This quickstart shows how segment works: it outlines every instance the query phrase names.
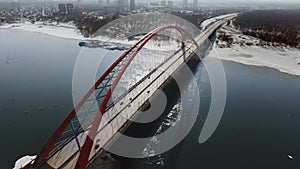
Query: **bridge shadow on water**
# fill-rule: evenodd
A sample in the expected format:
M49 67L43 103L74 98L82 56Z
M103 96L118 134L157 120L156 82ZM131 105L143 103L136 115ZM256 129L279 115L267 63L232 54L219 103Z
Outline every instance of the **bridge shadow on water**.
M156 135L157 131L160 127L163 127L163 131L169 128L163 126L168 114L170 113L175 105L180 103L180 99L182 99L180 93L179 86L173 78L169 78L165 86L161 88L167 98L167 103L163 113L161 113L160 117L153 121L149 123L145 124L132 122L130 125L122 134L133 137L138 138L152 137ZM162 168L167 169L175 168L174 160L176 161L177 157L180 153L181 146L183 141L170 150L169 151L157 156L141 159L136 159L124 157L121 157L117 155L111 155L121 163L120 169L125 169L132 168L130 169L147 168L151 169L153 168L158 169ZM205 57L211 51L212 47L212 43L216 38L215 33L202 44L200 51L199 56L195 55L186 63L189 68L193 74L199 74L206 73L204 66L199 57ZM191 77L187 76L179 70L173 75L185 80L183 86L186 89L189 85L191 81ZM152 106L146 102L141 110L142 112L147 110ZM159 158L163 158L163 162L159 162ZM142 150L146 147L137 148ZM180 113L176 111L177 115ZM156 99L155 97L152 99Z

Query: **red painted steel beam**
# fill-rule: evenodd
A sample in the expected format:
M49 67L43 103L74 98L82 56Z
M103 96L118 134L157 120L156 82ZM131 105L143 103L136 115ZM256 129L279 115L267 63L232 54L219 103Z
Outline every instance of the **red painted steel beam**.
M184 33L194 42L198 50L199 46L190 33L182 28L172 25L168 25L170 26L159 27L161 28L156 29L150 33L150 35L145 38L142 43L134 52L130 57L126 63L122 68L117 77L113 83L106 96L104 100L100 105L100 109L93 122L87 138L86 139L81 151L75 168L78 169L86 169L88 165L89 161L90 152L91 152L95 137L96 137L97 131L99 127L102 117L105 113L108 102L111 97L114 90L124 73L130 64L137 54L147 43L149 41L156 35L160 32L161 32L167 29L175 29L180 32L181 35L184 36Z

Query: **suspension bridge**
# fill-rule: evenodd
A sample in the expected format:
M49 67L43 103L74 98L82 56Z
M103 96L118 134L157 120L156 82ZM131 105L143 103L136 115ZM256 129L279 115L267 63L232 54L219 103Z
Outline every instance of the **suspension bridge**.
M213 21L203 29L202 33L196 37L192 37L190 33L183 28L175 25L167 25L155 29L144 36L122 54L104 73L88 91L78 104L66 118L49 140L35 160L23 167L23 169L78 169L86 169L95 158L105 152L103 147L110 144L117 138L117 133L125 130L129 122L138 116L137 110L142 107L157 90L163 86L167 85L168 80L173 73L181 68L183 64L189 60L200 49L200 45L214 33L219 28L233 19L237 15L233 14ZM128 89L128 91L115 99L112 99L113 94L124 73L137 55L150 40L165 30L176 30L181 36L181 48L150 71L141 79Z

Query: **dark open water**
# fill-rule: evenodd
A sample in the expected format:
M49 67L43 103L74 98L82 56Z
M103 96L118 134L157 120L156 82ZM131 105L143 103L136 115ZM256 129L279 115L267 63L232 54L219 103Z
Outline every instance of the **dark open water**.
M249 66L223 61L227 80L227 99L225 111L219 127L211 138L204 144L198 144L198 138L210 105L210 85L204 68L200 63L195 69L195 75L198 79L201 96L201 104L196 124L186 139L173 149L159 156L148 159L122 159L122 168L151 169L169 168L184 169L188 168L219 169L251 169L255 168L268 169L300 169L300 78L279 72L272 69ZM16 159L28 154L37 154L60 123L72 108L72 74L75 62L79 52L78 41L58 38L45 35L13 30L0 30L0 127L1 131L0 142L0 167L4 169L12 168ZM288 155L292 155L295 160L289 160ZM164 165L156 162L160 160L164 162Z

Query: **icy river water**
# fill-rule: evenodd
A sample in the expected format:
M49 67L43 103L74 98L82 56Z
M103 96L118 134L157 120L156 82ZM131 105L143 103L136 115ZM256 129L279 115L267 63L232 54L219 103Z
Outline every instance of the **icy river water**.
M121 159L121 168L152 169L174 168L178 169L189 168L218 169L231 168L248 169L259 168L263 169L274 168L296 169L300 167L300 82L300 77L288 75L269 68L261 68L225 61L223 63L227 81L227 100L223 117L215 133L205 144L198 144L198 138L210 105L210 85L205 68L200 62L195 68L195 76L198 82L201 96L201 104L196 123L192 130L182 142L170 151L155 157L144 159ZM64 118L73 108L72 95L72 76L75 63L81 49L78 45L78 40L65 39L18 30L8 30L0 30L0 125L1 132L0 143L1 147L0 154L0 168L6 169L13 168L15 160L25 155L33 155L37 154ZM121 52L116 50L107 61L108 66ZM105 49L91 49L91 52L105 52Z

